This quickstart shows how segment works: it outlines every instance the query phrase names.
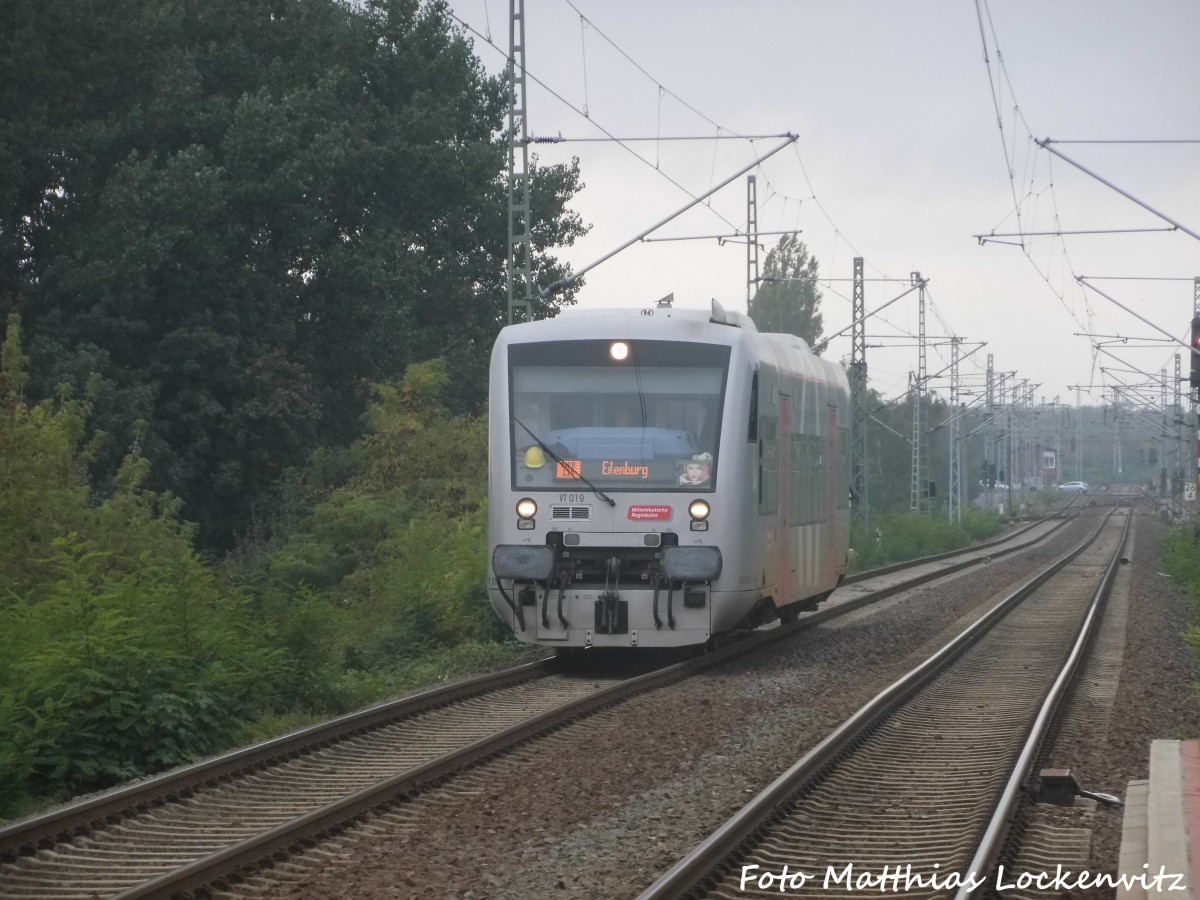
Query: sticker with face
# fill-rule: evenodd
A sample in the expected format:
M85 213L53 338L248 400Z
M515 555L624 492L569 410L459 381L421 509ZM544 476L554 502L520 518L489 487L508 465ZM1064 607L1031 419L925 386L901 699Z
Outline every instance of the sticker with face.
M711 454L703 453L684 461L682 465L682 471L679 477L679 485L707 485L711 476Z

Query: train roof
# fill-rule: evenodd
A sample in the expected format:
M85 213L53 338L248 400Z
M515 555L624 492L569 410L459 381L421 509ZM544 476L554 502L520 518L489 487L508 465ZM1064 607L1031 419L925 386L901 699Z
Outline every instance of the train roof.
M636 323L637 334L645 339L690 340L733 345L750 343L753 355L783 371L790 371L803 377L828 379L845 384L846 377L840 366L813 353L803 338L787 333L759 332L751 319L743 313L726 310L714 299L710 310L653 305L642 307L616 308L568 307L553 318L512 325L501 330L495 348L516 343L595 338L633 337L629 329Z
M553 318L508 326L500 331L500 343L547 340L615 334L627 334L632 320L637 322L637 328L648 338L671 332L675 339L703 340L721 343L734 343L746 334L758 332L752 320L744 314L726 310L714 299L711 311L652 304L644 307L617 308L569 307L562 310Z

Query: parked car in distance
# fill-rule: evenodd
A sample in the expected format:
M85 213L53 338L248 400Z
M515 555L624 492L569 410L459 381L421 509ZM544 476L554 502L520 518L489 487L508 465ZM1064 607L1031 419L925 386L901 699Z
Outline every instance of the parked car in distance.
M1059 490L1063 492L1072 493L1089 493L1089 486L1086 482L1078 481L1072 481L1060 485Z

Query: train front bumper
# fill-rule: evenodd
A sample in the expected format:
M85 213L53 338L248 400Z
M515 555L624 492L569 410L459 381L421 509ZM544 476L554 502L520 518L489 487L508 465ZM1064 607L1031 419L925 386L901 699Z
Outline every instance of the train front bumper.
M664 546L647 562L623 553L624 547L589 548L585 559L577 550L565 552L550 546L498 545L493 552L489 593L493 607L522 642L569 647L668 647L704 643L717 630L728 628L745 614L754 597L712 590L714 581L721 575L722 559L719 548L700 546Z

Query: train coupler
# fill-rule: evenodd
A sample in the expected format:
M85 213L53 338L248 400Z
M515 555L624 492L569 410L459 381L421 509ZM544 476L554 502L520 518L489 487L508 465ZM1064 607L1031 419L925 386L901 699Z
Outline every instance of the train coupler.
M604 591L595 602L595 631L599 634L625 634L629 632L628 615L629 601L621 600L617 591Z

